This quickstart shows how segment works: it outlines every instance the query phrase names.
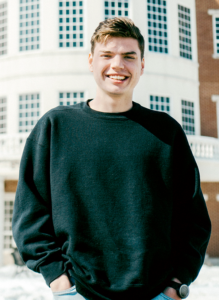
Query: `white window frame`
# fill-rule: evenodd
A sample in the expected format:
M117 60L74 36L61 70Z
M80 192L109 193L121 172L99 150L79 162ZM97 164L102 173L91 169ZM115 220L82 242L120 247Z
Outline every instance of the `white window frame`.
M166 95L165 96L163 95L152 93L150 93L149 96L149 107L151 110L163 112L169 114L171 117L171 97ZM160 110L159 108L159 110L152 108L151 107L151 96L156 97L162 98L160 97L162 97L166 99L167 97L169 100L168 104L169 110L169 111L164 110ZM158 101L158 105L162 104L160 103L162 102Z
M70 104L69 105L74 105L81 102L85 102L87 98L86 99L87 94L86 96L86 91L82 90L67 90L63 91L59 91L58 94L58 105L67 106L69 106L66 104L60 104L61 101L59 100L64 99L63 102L67 102L66 99L71 99L69 100ZM80 97L80 96L76 98L72 97L71 96L75 93L79 94L82 93L84 94L84 97ZM66 95L68 94L66 93L70 93L70 98L65 97L61 98L60 99L60 94L62 93ZM77 101L77 103L73 103L73 99L84 99L81 101Z
M31 132L31 131L34 127L41 116L41 109L42 105L41 96L39 92L34 92L32 93L24 93L19 95L18 98L18 132ZM24 99L20 100L20 97L25 97L25 99L27 95L28 98L32 96L33 94L34 96L34 100L33 98L34 103L39 103L39 107L28 108L28 111L26 111L26 108L22 109L22 111L21 112L20 105L31 104L32 99L27 99L28 103L24 103L25 101ZM35 112L39 112L39 115L37 116L33 116L34 125L25 125L22 127L20 127L20 121L24 122L29 121L31 121L31 116L25 117L27 116L21 117L20 118L20 113L33 113ZM39 95L39 99L35 99L35 95ZM20 131L22 129L25 131ZM28 129L28 130L25 129L29 128ZM39 101L36 101L37 100Z
M169 19L168 15L169 11L169 4L167 0L158 0L162 2L165 1L166 5L161 5L163 6L161 7L166 9L166 15L165 13L166 21L161 20L161 21L156 20L156 22L149 18L148 15L149 14L153 15L153 11L149 10L148 9L148 5L153 5L153 3L151 3L152 0L150 0L150 2L149 4L148 0L144 0L146 1L146 24L148 40L147 41L148 48L147 49L148 53L154 53L168 55L170 54L170 45L169 32L170 34L169 27ZM167 27L166 29L160 29L156 27L156 29L152 25L150 28L149 23L149 22L158 24L160 22L164 23ZM161 37L158 35L151 34L150 35L149 30L159 32L157 31L165 32L167 33L167 37ZM161 44L161 47L158 42L156 45L154 42L149 41L149 39L153 39L151 40L157 39L157 40L161 39L161 40L166 42L167 40L167 45ZM153 47L157 47L157 49L161 48L165 50L161 52L161 51L150 50L150 47L155 48ZM159 11L158 13L156 12L155 14L159 14ZM160 16L162 14L163 16L163 13L160 13ZM157 6L158 4L156 3L155 5ZM167 48L167 52L164 52L166 51Z
M3 247L4 251L9 252L13 250L14 242L13 240L12 229L6 230L5 227L6 226L12 227L12 221L7 221L6 223L6 217L9 217L11 219L12 219L13 213L14 201L13 199L4 199L4 227L3 232L4 240L3 244L4 243ZM5 247L5 239L6 237L10 239L11 239L10 245L9 247ZM6 208L8 209L12 208L12 213L7 214L7 216L6 215L5 210ZM12 206L8 205L6 206L6 203L11 203L13 204Z
M217 123L217 127L218 137L219 139L219 95L212 95L211 98L212 101L216 103L216 109Z
M109 18L122 17L126 17L130 18L130 10L131 0L107 0L109 1L105 0L101 0L103 1L103 18L104 20ZM112 7L109 6L108 9L105 5L105 2L114 2L119 3L117 2L122 2L122 6L123 6L121 9L118 8L118 5L115 5L117 6L115 7L119 9L117 9L116 10L117 14L114 15L110 14L109 13L108 18L106 14L105 15L105 10L107 9L111 10L109 9L113 10ZM124 7L125 2L126 3L128 3L128 7L126 10ZM121 10L122 12L122 14L120 15L118 15L118 11ZM128 11L128 16L125 15L125 11Z
M178 26L179 44L179 56L181 57L192 61L193 59L193 48L192 23L192 13L191 8L184 5L178 4ZM185 23L189 24L190 28L186 29L186 27L182 25L180 25L180 21L183 22L187 22ZM180 46L182 45L191 47L191 51L189 50L181 49ZM184 14L184 16L186 16L190 18L190 20L189 21L179 16L179 13ZM181 32L180 34L180 29L182 30L186 30L191 34L188 36ZM191 41L191 43L185 42L179 39L181 38L190 39ZM179 6L189 10L189 13L187 12L182 11L179 7ZM181 54L181 53L189 55L191 55L191 58L185 57L182 55Z
M28 51L39 51L41 47L41 5L42 5L40 0L34 0L33 2L29 0L27 4L25 0L22 0L22 4L20 0L19 0L19 48L19 53L25 53ZM39 4L39 8L30 9L26 10L26 6L28 6L28 8L34 6ZM39 24L31 25L29 25L32 22L39 22ZM27 21L29 26L23 26ZM32 33L32 30L36 31L36 32ZM28 42L24 41L26 39L28 39ZM23 27L20 27L21 22ZM32 14L34 14L34 17L32 17ZM39 32L38 33L37 31L39 28ZM27 33L24 31L28 31L28 33ZM25 32L26 33L24 35L23 32ZM34 45L34 48L31 47ZM29 48L27 49L26 49L27 46ZM26 15L28 15L27 19ZM38 38L39 36L39 40L37 40ZM20 40L22 40L22 41L21 43ZM25 48L24 50L23 47L25 47ZM31 40L34 39L34 41ZM22 7L22 12L21 10ZM21 18L22 15L22 19Z
M208 12L208 14L212 16L212 22L213 38L214 52L212 56L213 58L218 59L219 57L219 53L217 53L217 48L216 44L219 43L219 39L217 43L216 36L216 23L215 19L218 18L219 18L219 9L209 9ZM219 27L218 28L219 30Z
M69 10L71 10L71 12L75 8L72 5L73 0L69 1L59 0L57 1L58 17L58 45L57 45L59 50L62 51L69 50L78 51L85 50L86 48L86 36L87 14L86 7L87 3L86 0L82 0L83 4L82 6L76 6L76 9L83 9L83 14L81 14L82 19L83 17L83 21L80 25L80 22L73 23L73 21L69 20L70 22L69 23L65 23L65 22L60 23L59 20L62 16L66 17L68 15L61 15L60 16L59 11L68 8L65 6L61 6L60 8L59 3L62 2L70 2ZM60 26L66 27L67 26L71 27L75 26L74 23L77 26L83 25L83 29L82 31L78 30L75 30L76 34L83 34L83 39L82 37L81 42L83 42L83 46L78 45L77 44L75 48L73 45L74 39L71 38L69 39L70 45L68 48L65 44L65 46L60 46L61 41L63 40L59 38L61 34L68 34L66 30L64 30L60 31ZM72 35L74 34L74 30L69 30L69 34ZM71 13L70 13L68 18L72 19L74 15ZM80 17L80 13L75 15L77 18ZM80 42L80 38L78 39L77 37L76 42L78 43ZM80 2L80 0L75 0L76 2ZM68 40L64 39L63 39L66 43L67 41Z
M195 105L194 101L187 100L183 99L181 99L181 106L182 122L182 127L186 126L190 126L194 128L194 133L193 131L189 131L189 129L187 130L183 128L187 136L188 135L196 135L196 128L195 111ZM183 121L183 117L188 117L189 119L189 117L194 120L194 123L191 123ZM191 115L183 113L183 108L185 108L191 111L193 111L193 115L189 116ZM188 102L193 104L192 108L189 108L191 107L185 105L184 103L183 105L183 101L188 103Z
M7 97L0 97L0 117L5 115L5 120L1 120L0 118L0 124L5 124L5 127L4 128L6 129L0 128L0 134L3 134L7 133ZM2 108L5 107L5 111L1 111L1 107ZM2 102L2 100L5 100L5 102Z

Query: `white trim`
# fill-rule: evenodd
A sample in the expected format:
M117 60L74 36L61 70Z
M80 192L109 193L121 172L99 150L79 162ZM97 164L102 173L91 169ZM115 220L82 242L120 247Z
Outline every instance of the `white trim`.
M133 4L134 1L133 0L129 0L129 18L133 20L133 8L134 2Z
M209 15L212 15L219 14L219 9L209 9L208 12Z
M215 102L219 101L219 95L212 95L211 98L212 101Z
M212 95L211 98L212 101L215 102L216 102L216 108L217 122L217 126L218 138L219 136L219 95Z
M173 46L172 31L170 30L171 26L173 26L172 18L171 14L173 13L171 8L171 4L170 1L166 1L167 13L166 15L167 19L167 36L168 48L167 46L168 50L168 53L165 53L165 54L170 56L173 55ZM178 23L178 18L177 21ZM161 52L160 54L162 54Z
M4 200L7 201L14 201L15 199L15 197L16 193L14 192L5 192L4 195ZM11 179L6 179L9 180Z
M197 63L198 61L198 54L197 37L197 26L196 19L197 21L196 8L196 4L194 0L191 7L191 26L192 44L192 53L193 57L192 61Z
M219 58L219 53L217 53L218 48L217 47L218 42L219 44L219 40L216 39L216 23L215 19L218 18L219 18L219 9L215 10L213 9L209 9L208 12L208 14L212 16L212 22L213 38L213 44L214 52L212 56L212 58L217 59Z
M219 194L216 194L216 201L219 202Z
M203 194L205 202L206 200L207 202L209 198L207 194Z

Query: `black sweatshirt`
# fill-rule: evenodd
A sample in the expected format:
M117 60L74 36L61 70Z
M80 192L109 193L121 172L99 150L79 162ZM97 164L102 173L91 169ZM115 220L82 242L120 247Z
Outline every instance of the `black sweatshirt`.
M69 106L58 106L42 116L28 137L22 156L12 224L14 238L21 256L29 268L44 275L47 285L65 272L74 277L77 291L89 299L150 299L162 292L170 278L175 277L184 283L189 285L196 278L203 263L206 249L210 237L211 225L205 202L200 187L199 171L184 132L179 123L167 114L150 110L133 101L131 110L119 113L107 113L94 110L89 107L88 101Z

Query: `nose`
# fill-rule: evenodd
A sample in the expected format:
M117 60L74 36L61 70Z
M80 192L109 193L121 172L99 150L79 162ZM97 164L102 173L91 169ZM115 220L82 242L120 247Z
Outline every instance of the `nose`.
M124 67L123 58L119 55L115 55L111 63L111 67L114 69L124 69Z

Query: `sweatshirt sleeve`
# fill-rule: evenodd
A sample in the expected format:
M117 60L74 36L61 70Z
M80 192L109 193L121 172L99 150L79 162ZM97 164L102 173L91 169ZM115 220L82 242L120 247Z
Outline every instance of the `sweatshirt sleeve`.
M173 264L175 267L173 275L183 283L188 285L195 280L204 262L205 255L211 232L211 224L206 205L200 186L200 176L198 167L185 134L181 126L179 126L179 129L176 135L173 149L174 151L173 155L174 159L173 164L174 191L173 202L172 242L172 246Z
M48 145L43 145L35 140L36 128L27 139L22 156L20 165L19 178L15 199L12 223L12 230L14 238L21 256L27 267L42 274L48 286L54 280L66 271L63 260L60 246L56 238L54 231L52 219L51 208L50 179L50 149Z

